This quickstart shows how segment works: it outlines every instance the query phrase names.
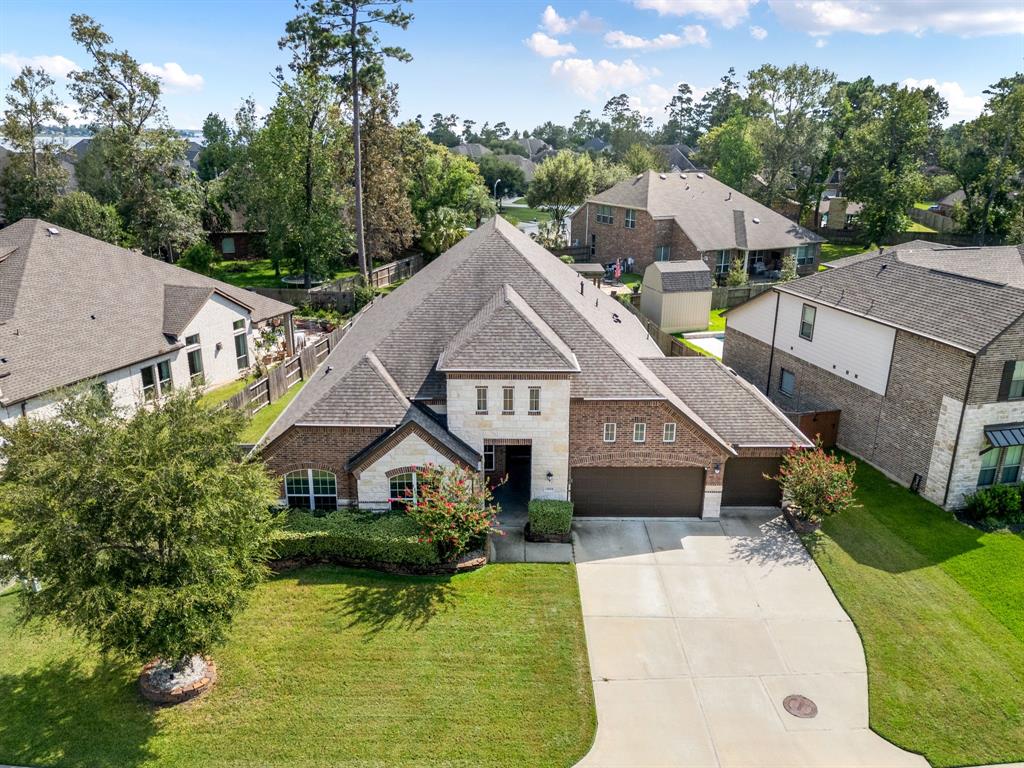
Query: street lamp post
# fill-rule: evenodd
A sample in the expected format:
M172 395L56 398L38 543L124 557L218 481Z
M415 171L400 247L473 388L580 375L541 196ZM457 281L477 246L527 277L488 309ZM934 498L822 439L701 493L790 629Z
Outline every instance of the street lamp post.
M493 186L493 196L496 202L500 208L500 203L497 196L497 185L502 181L499 177L495 182Z

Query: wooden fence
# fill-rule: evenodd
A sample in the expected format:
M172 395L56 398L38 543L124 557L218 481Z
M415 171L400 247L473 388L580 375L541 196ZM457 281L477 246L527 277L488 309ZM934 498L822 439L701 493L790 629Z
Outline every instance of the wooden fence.
M907 212L908 216L914 221L924 225L933 229L940 233L950 233L954 231L956 227L955 221L950 217L933 211L923 210L916 208L910 208Z
M738 305L760 294L771 290L776 283L770 282L759 282L741 286L716 286L712 288L712 309L727 309Z
M299 288L248 288L254 292L295 306L306 305L322 309L332 309L344 314L353 311L355 298L354 292L360 277L348 277L308 289ZM371 271L368 282L375 288L381 288L410 277L423 267L423 257L420 253L410 256L378 267Z
M921 240L940 244L956 246L977 246L981 244L979 236L975 234L944 232L931 233L927 232L901 232L883 237L881 245L897 245L915 240ZM825 228L815 228L815 232L830 242L842 244L863 244L867 238L861 231L856 229L832 230ZM987 234L984 245L1001 245L1003 239Z

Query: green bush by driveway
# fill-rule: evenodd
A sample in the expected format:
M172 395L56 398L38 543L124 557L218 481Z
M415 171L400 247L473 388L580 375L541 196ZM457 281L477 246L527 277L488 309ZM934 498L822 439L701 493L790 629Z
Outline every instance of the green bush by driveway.
M15 628L13 594L0 598L0 763L39 766L88 766L92 768L252 768L349 768L519 766L562 768L574 764L589 749L596 724L576 579L572 565L509 564L451 577L403 577L325 566L294 571L263 584L235 624L229 641L215 653L220 679L209 695L183 707L155 710L142 704L136 690L138 668L103 658L67 634L47 625L30 631Z
M1024 536L1007 532L984 533L960 523L950 514L899 486L862 462L856 472L859 506L825 521L820 532L804 538L838 598L855 623L864 642L868 666L871 726L882 736L907 749L921 753L936 767L1024 761Z
M532 499L528 505L528 518L531 531L536 534L565 534L569 532L571 526L573 513L573 503L569 501L549 499Z

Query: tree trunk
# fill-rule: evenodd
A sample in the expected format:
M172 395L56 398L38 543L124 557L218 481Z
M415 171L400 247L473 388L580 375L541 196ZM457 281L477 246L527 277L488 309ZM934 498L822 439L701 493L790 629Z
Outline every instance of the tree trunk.
M353 124L354 174L355 198L355 237L360 272L364 280L368 282L369 274L365 245L363 215L362 163L361 142L360 104L357 45L357 8L354 3L351 7L351 48Z
M992 180L983 211L981 226L978 245L984 247L987 230L988 219L990 211L994 198L996 190L1001 180L1005 159L1008 152L1011 135L1013 128L1012 124L1007 127L1002 147L996 177Z
M311 215L313 201L312 154L313 132L315 124L317 110L315 109L311 115L307 127L307 139L305 151L305 177L304 181L305 203L305 219L308 227ZM308 291L311 287L309 244L307 239L303 236L302 243L303 279L304 289Z

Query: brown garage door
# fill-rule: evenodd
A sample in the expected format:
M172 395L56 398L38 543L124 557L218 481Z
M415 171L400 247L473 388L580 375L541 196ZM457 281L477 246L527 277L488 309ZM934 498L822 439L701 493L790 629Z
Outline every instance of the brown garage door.
M703 494L704 470L699 468L604 468L580 467L572 469L572 499L574 503L574 513L579 516L638 517L651 516L700 516Z
M778 506L781 501L781 489L775 481L764 479L765 474L774 475L778 472L780 458L733 458L726 461L722 502L722 506Z

